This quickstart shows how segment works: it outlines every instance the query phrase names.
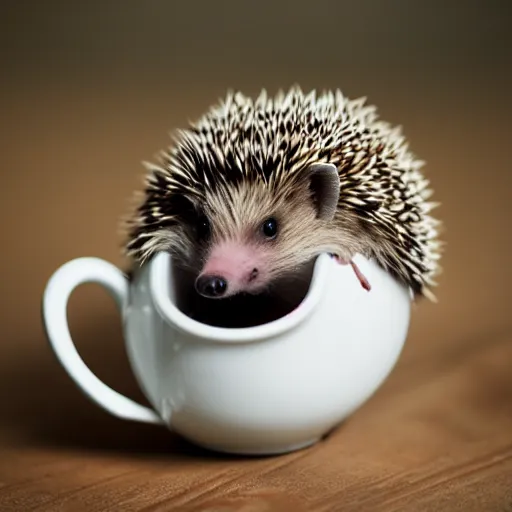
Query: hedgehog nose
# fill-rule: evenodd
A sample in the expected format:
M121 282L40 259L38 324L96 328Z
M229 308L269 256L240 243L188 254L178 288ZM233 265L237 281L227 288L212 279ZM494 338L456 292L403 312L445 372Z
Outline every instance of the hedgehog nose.
M227 289L227 282L224 278L220 276L210 275L204 275L198 277L196 281L196 290L202 295L209 298L215 298L220 297L226 293Z

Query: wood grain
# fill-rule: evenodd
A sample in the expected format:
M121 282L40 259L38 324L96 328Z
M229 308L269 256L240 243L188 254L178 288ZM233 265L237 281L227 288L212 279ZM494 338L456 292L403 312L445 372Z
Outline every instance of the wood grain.
M512 512L512 289L510 221L512 217L510 151L512 33L507 2L466 2L464 11L447 2L296 2L294 8L265 0L240 8L240 2L225 0L200 7L192 2L4 2L0 8L2 72L0 103L2 180L0 190L2 290L0 360L0 512L184 511L189 512L399 512ZM92 254L120 265L118 221L133 190L140 186L141 162L169 143L168 131L182 126L232 86L254 93L263 85L271 91L297 81L305 88L340 87L351 96L367 95L384 118L403 126L414 150L427 161L426 171L435 189L447 244L436 304L423 303L414 309L409 338L396 369L375 396L329 437L309 449L279 457L251 458L221 456L198 449L163 429L117 420L90 403L75 387L51 355L40 322L40 298L47 280L57 267L71 258ZM91 285L78 290L70 300L69 319L74 339L86 363L106 384L140 401L145 401L131 374L124 349L118 313L104 292Z
M325 440L312 448L279 457L255 458L220 456L196 448L160 428L123 422L98 411L70 386L63 375L45 355L26 361L24 367L2 371L2 389L10 385L17 398L7 409L1 428L0 497L1 510L148 510L233 511L316 510L379 510L510 510L512 506L512 400L512 379L510 368L512 357L512 336L484 336L469 346L462 342L443 352L436 351L420 361L402 361L392 376L368 404ZM116 366L116 361L100 349L97 356L105 366ZM134 397L138 393L125 387ZM90 363L98 368L98 360Z

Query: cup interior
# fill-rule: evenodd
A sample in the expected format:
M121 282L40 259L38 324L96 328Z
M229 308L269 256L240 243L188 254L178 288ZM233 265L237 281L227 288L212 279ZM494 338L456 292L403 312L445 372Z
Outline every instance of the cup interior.
M248 318L249 321L243 322L229 314L229 308L222 318L227 318L229 322L220 322L217 310L222 306L208 302L207 307L200 311L202 317L197 319L198 313L191 310L190 296L191 292L190 281L192 277L188 272L172 264L170 255L166 252L160 252L149 261L146 267L148 274L148 289L153 305L167 324L187 334L188 338L210 342L231 343L247 343L278 336L282 333L296 327L306 319L318 305L327 287L330 273L335 263L328 255L322 254L312 262L305 271L306 279L302 281L295 299L298 306L295 310L295 303L289 302L280 310L270 308L266 310L268 316L262 321L257 322L252 318ZM244 312L250 316L252 311Z
M196 321L209 326L227 328L249 328L273 322L293 312L304 300L307 295L312 283L316 259L306 264L288 276L284 276L276 281L265 291L257 295L245 294L239 294L230 298L216 299L206 298L197 293L194 286L196 276L191 271L176 264L170 257L166 263L169 267L167 288L169 300L186 316Z

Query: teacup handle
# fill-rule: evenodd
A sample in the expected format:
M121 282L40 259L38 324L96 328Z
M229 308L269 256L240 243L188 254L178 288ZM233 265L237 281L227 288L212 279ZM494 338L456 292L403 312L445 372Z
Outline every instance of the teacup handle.
M141 405L113 390L96 377L86 365L78 353L71 337L67 319L67 306L71 294L79 285L87 283L94 283L102 285L114 299L122 315L123 314L128 296L128 280L118 268L102 259L90 257L84 257L69 261L56 270L49 280L45 289L42 302L42 313L43 321L49 343L58 360L75 383L92 401L113 415L124 419L157 424L163 424L162 419L151 409Z

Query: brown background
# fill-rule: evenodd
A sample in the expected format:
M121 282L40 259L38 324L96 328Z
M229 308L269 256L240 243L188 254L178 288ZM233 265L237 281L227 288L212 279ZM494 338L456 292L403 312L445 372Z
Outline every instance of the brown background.
M512 510L512 342L510 250L511 193L512 39L510 7L499 1L298 2L99 2L2 2L0 9L1 67L1 183L0 187L2 288L0 364L0 510L106 510L119 504L122 510L166 510L175 506L205 507L226 498L233 510L282 510L293 506L297 510L428 510ZM117 227L132 191L141 185L141 164L169 143L168 132L197 117L229 87L255 94L264 86L271 92L297 82L305 89L340 87L350 97L366 95L385 119L403 126L414 150L427 161L426 169L442 205L437 212L445 224L446 251L436 305L424 303L415 311L407 346L393 375L370 402L326 442L310 450L275 459L235 460L212 457L157 429L121 422L100 411L80 394L53 359L42 332L39 308L43 288L54 269L71 258L92 254L121 265ZM70 301L70 323L81 354L99 376L118 389L140 399L124 355L118 317L111 301L97 288L85 285Z

